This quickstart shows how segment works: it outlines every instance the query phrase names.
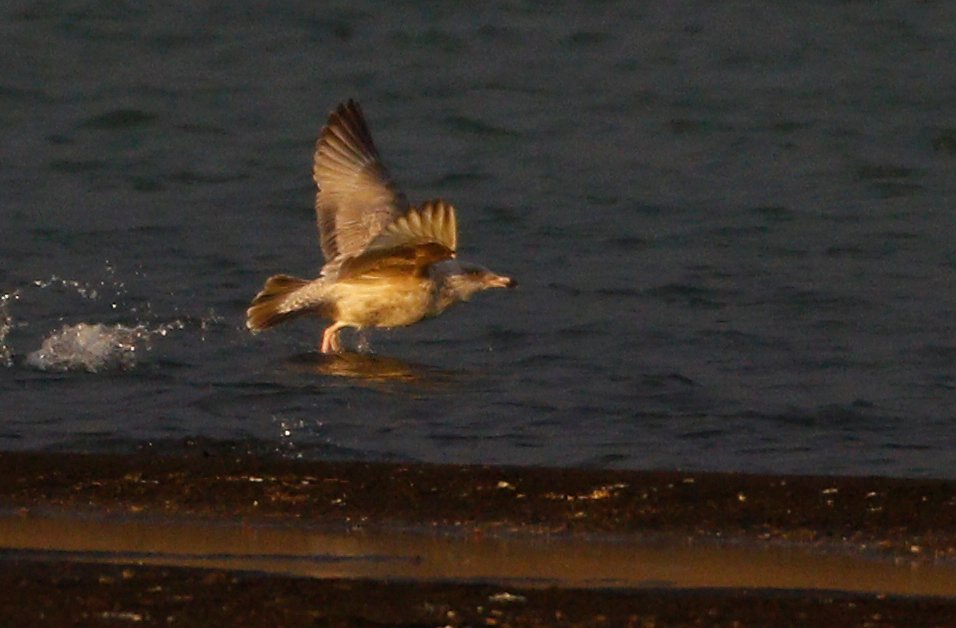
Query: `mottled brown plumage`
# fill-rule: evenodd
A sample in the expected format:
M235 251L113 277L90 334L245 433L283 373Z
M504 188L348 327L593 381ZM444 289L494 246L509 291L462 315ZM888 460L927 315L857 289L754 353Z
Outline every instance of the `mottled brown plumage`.
M475 292L490 288L516 286L513 280L476 265L457 261L457 226L454 208L441 200L427 201L420 207L410 207L404 194L399 191L382 163L358 103L350 100L333 111L316 144L313 174L317 187L316 208L321 247L326 260L318 279L306 280L284 275L270 277L247 311L247 327L255 332L308 313L333 320L323 335L322 352L341 351L338 333L342 328L395 327L412 324L427 316L436 316L454 303L469 299Z

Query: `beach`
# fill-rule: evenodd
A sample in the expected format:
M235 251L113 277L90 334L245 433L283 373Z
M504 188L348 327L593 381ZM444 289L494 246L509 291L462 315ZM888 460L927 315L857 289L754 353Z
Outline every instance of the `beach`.
M6 452L0 455L3 560L0 617L9 625L63 625L67 623L203 625L215 619L237 625L817 625L946 625L956 613L956 483L940 480L595 470L381 463L299 461L251 456L238 447L214 450L193 445L179 455L96 455Z

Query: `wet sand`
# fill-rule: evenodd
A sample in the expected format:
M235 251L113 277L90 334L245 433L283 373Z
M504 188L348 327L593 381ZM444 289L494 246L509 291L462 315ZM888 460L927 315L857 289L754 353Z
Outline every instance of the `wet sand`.
M136 622L191 625L223 620L238 625L659 625L761 625L787 623L798 625L949 625L956 616L956 482L875 478L777 477L750 475L291 461L193 449L178 457L0 453L0 539L5 559L0 562L0 623L13 625Z
M956 606L948 599L920 597L888 597L837 592L732 589L653 589L603 590L559 588L529 589L478 583L387 582L370 580L322 580L259 575L254 573L179 568L18 562L0 572L0 618L9 626L125 625L240 626L623 626L951 626Z
M914 564L908 561L875 560L847 554L811 552L798 546L762 548L752 543L704 543L673 539L648 540L637 537L498 535L462 535L432 530L384 528L330 529L324 526L260 524L96 516L61 513L55 516L19 515L0 517L0 540L21 558L198 567L320 578L434 581L484 581L524 587L625 588L667 587L682 588L714 588L718 587L841 590L893 594L953 596L956 592L956 565Z

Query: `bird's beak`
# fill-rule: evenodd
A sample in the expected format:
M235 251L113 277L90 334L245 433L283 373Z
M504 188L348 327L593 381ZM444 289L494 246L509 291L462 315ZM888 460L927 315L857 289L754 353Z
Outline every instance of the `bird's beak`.
M491 274L486 278L484 283L486 288L513 288L517 287L517 281L509 277Z

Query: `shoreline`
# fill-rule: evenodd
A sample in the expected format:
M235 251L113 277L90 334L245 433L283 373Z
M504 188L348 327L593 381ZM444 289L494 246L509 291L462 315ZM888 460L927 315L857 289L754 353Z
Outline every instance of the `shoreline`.
M919 562L956 560L956 481L868 477L785 476L667 471L637 471L559 468L467 466L428 464L305 461L232 454L190 453L184 456L0 452L0 508L21 509L87 510L113 515L184 517L349 526L383 523L392 526L434 527L478 533L638 535L686 539L793 544L830 551L865 552Z
M956 616L956 482L946 480L468 466L391 463L300 461L203 451L177 456L0 452L0 538L4 539L0 575L0 617L13 625L128 621L166 623L168 617L201 624L198 613L247 625L288 625L319 617L338 625L382 625L378 607L392 608L398 625L639 625L649 617L664 623L764 623L775 617L806 616L811 625L843 625L883 618L874 625L905 623L945 624L944 618ZM50 608L39 601L66 591L62 607ZM241 600L250 590L261 596L259 608Z

